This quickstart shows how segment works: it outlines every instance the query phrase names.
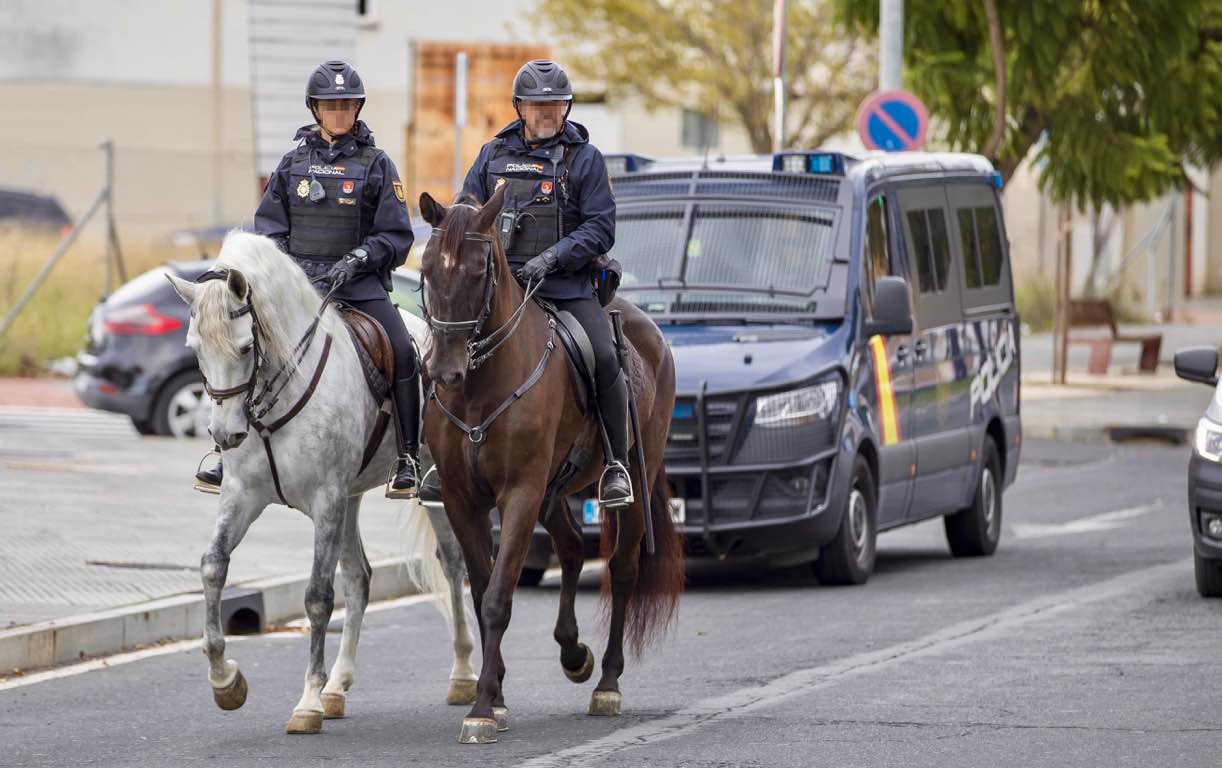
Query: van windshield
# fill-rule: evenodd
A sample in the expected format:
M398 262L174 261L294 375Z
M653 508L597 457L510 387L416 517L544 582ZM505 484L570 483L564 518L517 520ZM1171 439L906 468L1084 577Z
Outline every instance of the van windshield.
M611 255L623 264L622 294L650 313L668 315L752 315L761 314L814 315L827 287L832 262L837 208L761 203L698 202L622 206L617 214L616 243Z

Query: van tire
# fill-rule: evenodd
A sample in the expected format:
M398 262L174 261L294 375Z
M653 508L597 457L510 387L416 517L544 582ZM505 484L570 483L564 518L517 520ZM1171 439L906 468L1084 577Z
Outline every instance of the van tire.
M819 556L813 566L819 581L825 585L858 585L866 583L873 570L876 552L877 518L877 494L870 466L863 456L857 455L854 462L852 477L845 500L840 526L833 539L821 548Z
M1002 523L1001 464L994 440L990 437L986 437L983 448L983 457L971 506L958 512L944 517L944 526L950 550L955 557L975 557L992 555L998 546Z
M1204 558L1194 552L1194 566L1196 586L1200 596L1206 598L1215 598L1222 597L1222 560Z

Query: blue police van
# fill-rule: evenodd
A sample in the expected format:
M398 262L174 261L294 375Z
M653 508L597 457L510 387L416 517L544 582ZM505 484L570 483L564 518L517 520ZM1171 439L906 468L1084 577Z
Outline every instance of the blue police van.
M677 370L677 394L665 464L675 495L671 510L692 557L753 557L779 566L811 562L824 584L861 584L873 571L877 532L942 515L950 550L956 556L983 556L997 549L1002 524L1002 492L1015 478L1021 442L1019 333L999 190L1001 178L982 156L944 153L874 153L861 157L820 151L719 159L654 160L634 155L607 156L618 208L613 254L625 268L619 295L652 315L672 347ZM597 551L597 509L588 501L580 511L589 551ZM524 579L531 580L543 561L535 556Z

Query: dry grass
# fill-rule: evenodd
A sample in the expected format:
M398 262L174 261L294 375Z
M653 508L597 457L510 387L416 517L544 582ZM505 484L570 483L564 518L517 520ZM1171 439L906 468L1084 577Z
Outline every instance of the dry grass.
M100 297L105 283L105 245L101 236L87 231L66 253L12 327L0 340L0 375L46 376L45 364L52 360L77 354L83 344L89 315ZM58 234L46 234L11 228L0 229L0 317L6 315L54 251L60 239ZM163 249L123 242L123 254L129 279L176 255Z

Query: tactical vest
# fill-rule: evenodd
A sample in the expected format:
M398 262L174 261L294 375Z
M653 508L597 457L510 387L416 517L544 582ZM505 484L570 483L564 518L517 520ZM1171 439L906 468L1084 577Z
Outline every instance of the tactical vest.
M298 148L291 167L288 187L290 230L288 247L292 256L313 260L337 260L362 242L362 212L368 172L376 157L377 149L365 145L356 156L337 158L334 163L323 163L318 150L304 144ZM311 183L316 180L322 187L325 196L318 200L311 200Z
M497 227L509 261L515 266L524 263L555 244L572 230L563 219L561 197L569 195L567 167L564 162L565 145L561 144L542 150L525 151L511 147L504 140L499 140L487 164L486 187L492 195L502 186L506 186L505 201Z

